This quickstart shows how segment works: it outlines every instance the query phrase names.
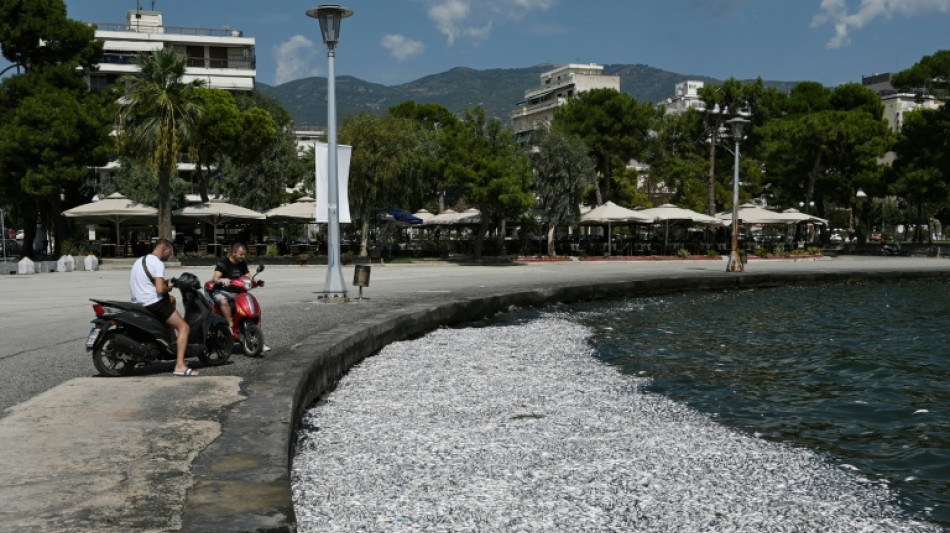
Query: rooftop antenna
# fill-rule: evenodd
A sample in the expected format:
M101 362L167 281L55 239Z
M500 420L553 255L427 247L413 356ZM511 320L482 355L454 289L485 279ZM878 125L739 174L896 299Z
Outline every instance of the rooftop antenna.
M141 0L137 0L137 9L138 11L142 11L142 7Z
M151 10L153 11L155 10L155 6L156 0L151 0Z

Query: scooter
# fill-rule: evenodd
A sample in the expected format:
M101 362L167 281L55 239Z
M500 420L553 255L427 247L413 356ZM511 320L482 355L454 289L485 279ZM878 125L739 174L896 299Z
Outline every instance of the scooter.
M91 352L94 365L103 376L114 377L129 375L138 366L158 361L175 360L177 351L176 334L174 328L162 322L144 307L136 303L91 299L96 316L86 342L87 352ZM201 284L197 277L190 273L184 273L178 278L172 278L171 282L181 293L185 311L184 318L190 328L185 357L198 357L201 362L209 366L223 365L229 360L233 344L226 320L214 314L212 301L200 291Z
M894 242L890 244L884 244L882 248L882 254L886 256L898 256L902 254L900 243Z
M262 353L265 345L264 338L261 328L261 309L255 297L249 292L251 289L264 286L264 281L255 279L258 274L264 270L264 265L260 264L257 267L253 276L245 276L235 279L222 279L217 282L218 287L224 287L236 294L231 307L231 312L233 327L232 335L241 345L242 349L247 356L256 357ZM214 281L207 281L204 286L206 293L210 296L216 288ZM216 316L221 316L221 312L218 302L214 301L213 309Z

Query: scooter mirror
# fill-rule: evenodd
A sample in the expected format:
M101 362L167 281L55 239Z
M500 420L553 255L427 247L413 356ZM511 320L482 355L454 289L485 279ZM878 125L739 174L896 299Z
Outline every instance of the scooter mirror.
M256 273L258 273L262 272L265 268L263 264L260 264L257 266Z

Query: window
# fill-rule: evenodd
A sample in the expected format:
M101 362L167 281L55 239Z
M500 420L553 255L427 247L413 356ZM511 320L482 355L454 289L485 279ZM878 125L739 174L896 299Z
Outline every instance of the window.
M192 67L205 68L205 50L203 46L187 46L186 50L187 52L187 66Z
M209 66L211 68L228 68L228 48L224 47L208 47L210 61Z

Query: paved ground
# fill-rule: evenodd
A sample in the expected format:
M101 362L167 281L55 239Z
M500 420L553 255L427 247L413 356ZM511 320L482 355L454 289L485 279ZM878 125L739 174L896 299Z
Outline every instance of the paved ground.
M291 361L299 361L330 332L343 328L358 329L375 317L393 316L405 308L435 307L439 302L521 291L587 285L598 287L637 279L675 284L678 278L728 278L723 261L536 263L524 265L467 266L450 264L372 265L371 286L363 291L367 299L347 304L317 303L326 271L321 267L271 267L260 276L269 283L257 293L265 312L265 333L273 351L262 360L236 354L228 366L202 369L201 378L171 378L169 365L155 365L130 378L98 378L83 344L92 315L89 297L126 299L128 270L39 274L32 276L0 276L0 292L4 304L0 314L0 373L5 379L0 398L0 531L175 531L192 522L195 509L214 512L218 518L243 512L234 502L262 504L285 497L285 489L276 485L253 492L254 502L242 501L242 485L208 488L206 477L244 469L252 456L233 452L213 462L199 461L227 424L245 415L268 382L261 374L261 365L278 365L286 358L285 379L293 379ZM912 273L950 274L950 260L917 258L846 258L816 261L754 261L749 263L746 275L855 274L882 277ZM259 445L286 441L287 436L262 434L245 436ZM203 279L210 276L210 267L189 269ZM192 526L190 530L231 531L207 526ZM352 266L344 271L345 279L352 279ZM263 414L272 417L285 405ZM174 267L173 275L186 270Z

